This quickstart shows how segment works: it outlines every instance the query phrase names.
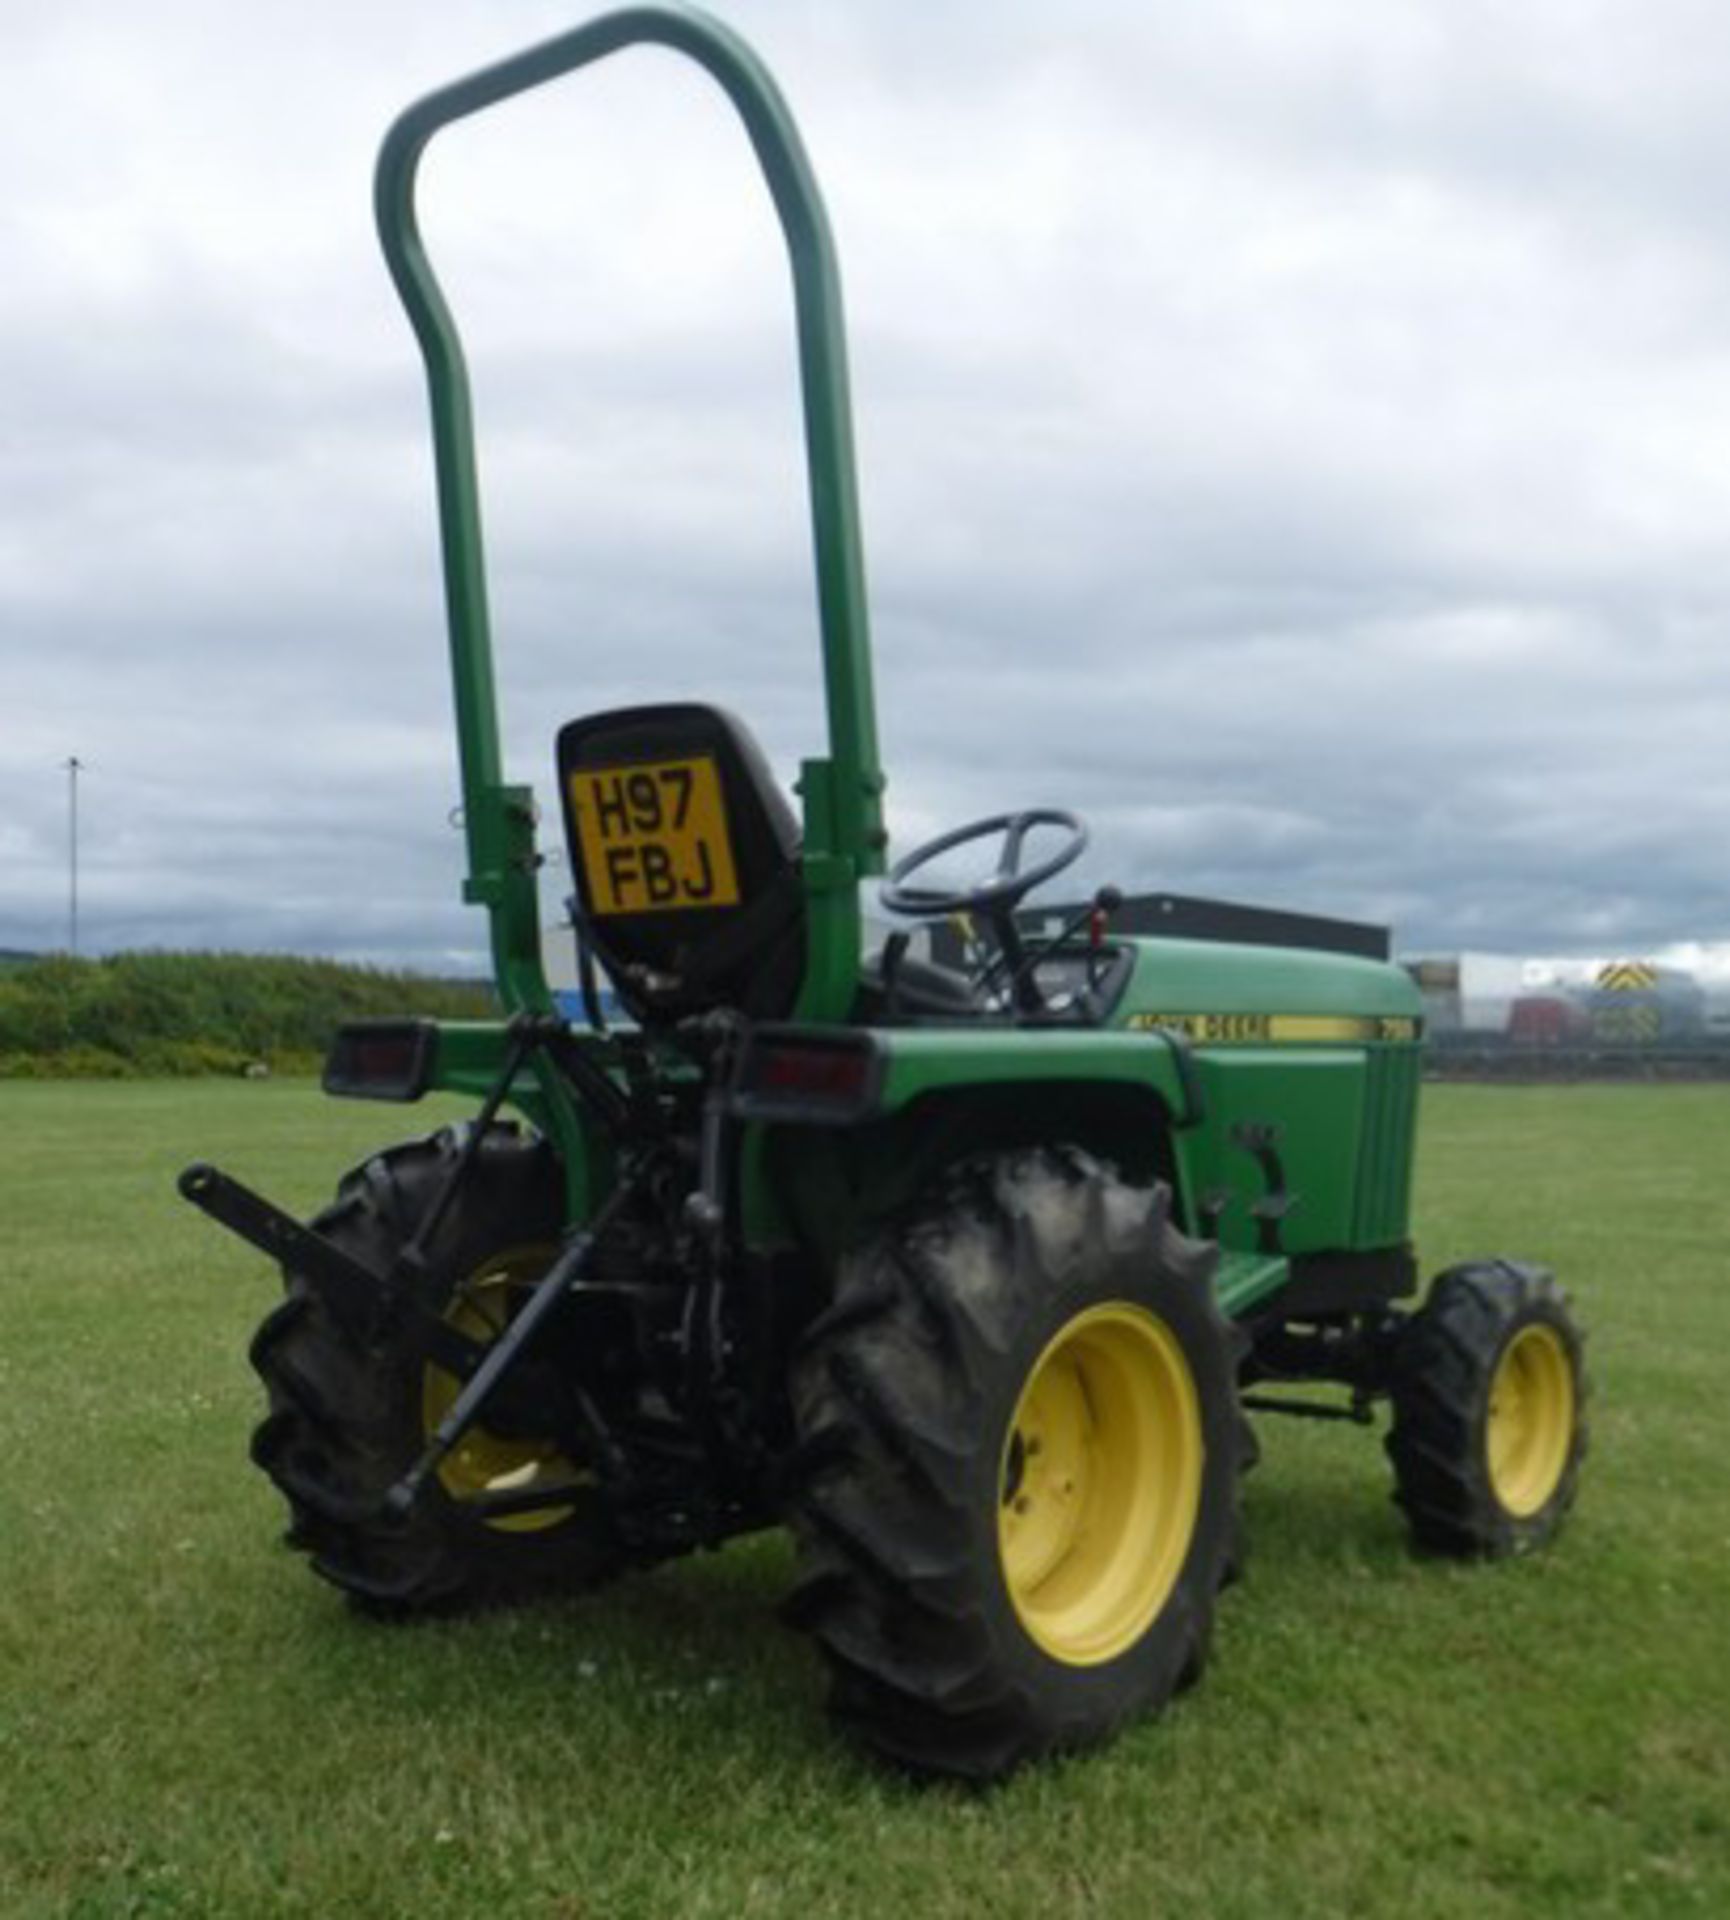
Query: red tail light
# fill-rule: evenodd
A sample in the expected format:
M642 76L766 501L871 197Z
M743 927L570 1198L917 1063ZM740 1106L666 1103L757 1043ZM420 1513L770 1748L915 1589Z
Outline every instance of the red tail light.
M428 1088L437 1046L437 1028L428 1021L393 1022L357 1022L339 1029L326 1061L323 1078L324 1091L332 1095L406 1102L417 1101Z
M864 1117L877 1109L884 1060L870 1035L785 1027L765 1027L754 1030L741 1056L733 1087L733 1110L742 1118L844 1125Z

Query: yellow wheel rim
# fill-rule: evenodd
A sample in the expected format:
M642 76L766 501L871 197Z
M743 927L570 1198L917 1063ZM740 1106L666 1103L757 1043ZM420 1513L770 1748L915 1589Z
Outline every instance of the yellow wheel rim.
M551 1441L500 1436L476 1425L439 1466L440 1481L452 1500L469 1501L488 1495L579 1485L588 1480ZM459 1286L443 1316L447 1324L468 1338L488 1345L497 1339L510 1320L514 1296L544 1272L554 1251L543 1246L505 1251L481 1267ZM459 1395L460 1383L450 1373L429 1364L422 1374L422 1430L429 1437ZM560 1525L575 1511L570 1506L554 1505L489 1518L486 1525L505 1532L536 1532Z
M1023 1628L1046 1653L1066 1664L1084 1666L1110 1661L1143 1636L1171 1595L1186 1560L1198 1513L1205 1450L1196 1388L1188 1360L1167 1324L1140 1307L1118 1302L1087 1309L1066 1324L1044 1349L1028 1376L1006 1435L1000 1469L999 1550L1007 1591Z
M1492 1377L1486 1433L1489 1476L1495 1497L1510 1514L1520 1519L1537 1513L1553 1497L1562 1478L1573 1442L1576 1416L1574 1372L1567 1347L1554 1327L1534 1322L1519 1331L1504 1350Z

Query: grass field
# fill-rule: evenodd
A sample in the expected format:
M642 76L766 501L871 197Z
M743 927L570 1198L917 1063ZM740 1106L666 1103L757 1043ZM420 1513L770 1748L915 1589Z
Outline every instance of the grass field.
M1379 1443L1359 1430L1262 1421L1263 1461L1250 1483L1251 1577L1226 1597L1208 1679L1173 1710L1103 1753L1028 1774L991 1796L913 1789L856 1759L823 1725L815 1661L771 1616L790 1564L778 1537L683 1562L583 1601L488 1619L390 1629L355 1618L281 1546L279 1500L244 1455L260 1396L243 1348L275 1290L271 1271L173 1197L178 1166L208 1155L303 1210L399 1116L330 1104L292 1083L0 1084L0 1463L0 1915L656 1917L660 1916L1453 1915L1730 1914L1730 1182L1730 1089L1434 1089L1427 1092L1418 1225L1427 1268L1480 1251L1525 1251L1557 1265L1593 1333L1594 1449L1576 1516L1550 1556L1487 1569L1419 1562L1406 1552Z

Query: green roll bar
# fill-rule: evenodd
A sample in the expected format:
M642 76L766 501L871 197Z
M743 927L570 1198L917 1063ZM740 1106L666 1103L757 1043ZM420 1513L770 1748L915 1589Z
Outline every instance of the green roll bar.
M834 247L818 188L791 115L761 61L734 32L694 8L663 4L625 7L441 88L406 109L384 139L375 174L375 213L384 254L424 355L431 406L444 577L469 867L463 898L488 909L497 986L509 1010L544 1011L552 1005L541 960L532 790L503 783L469 381L460 337L421 242L414 205L420 154L440 128L632 45L655 44L686 54L717 80L744 122L780 220L792 273L829 737L829 758L805 762L801 773L809 954L799 1014L812 1019L843 1018L856 984L859 943L858 880L883 869L884 829L841 297Z

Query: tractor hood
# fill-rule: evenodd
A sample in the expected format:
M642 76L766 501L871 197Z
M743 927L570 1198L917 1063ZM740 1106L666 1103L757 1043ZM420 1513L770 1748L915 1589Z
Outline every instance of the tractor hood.
M1408 974L1390 963L1314 950L1161 939L1128 941L1135 953L1135 969L1112 1015L1111 1025L1136 1029L1161 1028L1176 1032L1198 1045L1352 1045L1375 1041L1410 1042L1419 1037L1423 1000Z

